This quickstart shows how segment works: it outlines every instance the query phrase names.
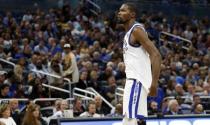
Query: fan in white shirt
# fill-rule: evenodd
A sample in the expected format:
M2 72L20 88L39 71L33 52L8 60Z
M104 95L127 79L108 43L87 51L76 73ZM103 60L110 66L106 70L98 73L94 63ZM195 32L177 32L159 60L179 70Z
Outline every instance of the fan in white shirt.
M10 113L11 114L10 108L8 104L2 104L0 107L0 115L1 119L0 117L0 122L4 123L6 125L16 125L16 124L12 117L10 117Z
M91 101L90 103L89 101L88 107L88 111L84 112L85 113L80 114L80 117L92 117L97 118L102 117L102 116L96 113L96 106L95 102Z

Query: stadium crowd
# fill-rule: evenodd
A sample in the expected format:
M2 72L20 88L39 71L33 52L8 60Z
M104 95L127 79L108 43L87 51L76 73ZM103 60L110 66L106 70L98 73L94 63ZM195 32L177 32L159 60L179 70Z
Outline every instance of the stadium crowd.
M36 125L40 124L45 125L47 120L41 119L40 110L43 106L53 106L53 114L47 118L65 117L64 110L72 108L65 99L70 95L43 87L43 83L66 89L68 90L68 86L63 78L67 78L75 83L73 87L84 89L88 87L92 87L116 107L115 111L110 112L110 109L102 102L101 98L96 96L94 100L85 105L80 98L75 98L73 105L73 117L118 117L122 116L122 99L115 100L115 91L118 86L123 88L126 77L124 71L125 67L122 56L122 40L124 33L122 29L116 25L115 16L111 17L101 13L97 16L91 13L84 3L79 5L76 10L72 9L69 4L65 4L62 8L53 8L46 12L39 9L32 11L27 11L22 15L14 16L12 12L5 12L0 17L0 58L16 63L14 68L0 61L0 99L11 98L12 100L8 102L10 104L1 104L0 109L0 122L7 123L11 121L13 125L23 123L23 125L32 125L31 120ZM163 58L161 73L157 97L148 97L148 103L149 115L153 115L166 114L170 115L179 114L205 114L210 105L208 98L202 98L202 96L210 96L210 22L209 17L198 18L194 17L190 18L186 16L178 15L171 19L161 12L157 13L143 12L139 17L139 21L144 23L150 38L160 50ZM193 42L185 49L178 44L182 41L162 35L162 41L159 40L159 35L162 31L174 34L185 38ZM23 104L12 98L27 98L31 100L39 98L64 98L55 101L54 103L43 103L35 104L30 100L27 104ZM52 74L62 76L61 79L47 76L33 71L43 71ZM20 109L23 105L27 105L24 112L20 112Z

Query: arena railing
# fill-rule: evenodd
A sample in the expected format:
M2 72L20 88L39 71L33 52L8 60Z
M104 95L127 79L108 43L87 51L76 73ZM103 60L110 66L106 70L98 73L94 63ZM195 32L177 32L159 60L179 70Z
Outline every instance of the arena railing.
M63 98L36 98L38 99L34 99L33 102L35 103L40 102L44 102L55 101ZM62 99L68 101L69 103L67 104L72 105L73 105L73 100L74 102L75 98L65 98L67 99ZM82 98L81 100L86 102L92 100L93 99L86 98ZM42 108L42 109L46 109L52 107L50 106L46 107ZM88 103L86 103L86 104L87 104Z
M59 99L62 99L60 98L37 98L33 100L34 103L46 101L55 101Z
M117 87L115 94L115 96L118 100L119 97L123 97L123 95L124 89L120 87ZM200 95L200 97L202 99L210 99L210 96L201 95L199 94L201 93L197 93L194 95ZM167 96L169 97L164 97L167 99L175 99L175 96ZM182 100L183 99L191 98L189 96L181 96ZM186 92L186 94L187 94L187 93Z
M210 96L204 96L200 95L201 103L202 104L206 106L204 107L206 107L204 111L206 114L210 114L210 110L208 110L208 108L210 105ZM181 96L181 100L182 99L185 101L181 104L187 104L188 106L188 103L192 103L185 100L193 100L193 97L191 96L192 97L188 96ZM173 96L168 96L170 97L165 97L165 99L172 100L170 99L174 99L177 97ZM188 110L187 108L186 110Z
M192 42L189 40L183 37L177 36L179 35L175 35L171 33L165 32L160 32L159 37L159 44L161 44L161 41L166 41L171 45L175 44L179 46L183 49L187 50L188 51L192 45Z
M123 97L124 89L121 87L117 87L115 91L115 99L118 103L119 99L121 99Z
M52 89L56 89L56 90L64 92L69 93L69 96L71 99L72 95L71 91L72 89L72 84L75 84L75 82L71 82L70 79L66 78L64 78L61 76L53 74L52 74L45 72L33 69L30 71L37 73L38 73L52 77L62 79L62 78L64 79L63 80L67 81L67 82L69 86L69 91L68 91L64 89L63 89L53 86L45 84L42 85L45 87L47 87ZM13 66L13 68L14 68L16 64L7 60L6 60L2 58L0 58L0 62L1 61L8 64Z
M89 87L85 90L78 88L74 88L73 91L73 95L75 96L82 97L82 98L94 100L95 96L100 96L103 102L108 105L111 109L111 112L113 112L115 108L115 107L102 96L95 90L91 87Z
M94 100L94 98L96 95L96 94L87 90L82 89L78 88L75 87L73 90L73 96L75 96L87 99Z
M90 5L94 7L95 8L89 8L92 13L96 15L99 15L97 14L101 13L101 8L97 3L92 0L86 0Z
M93 98L81 98L82 102L82 104L86 106L86 104L87 106L89 101L93 100ZM64 100L66 100L70 103L69 104L73 106L74 104L75 98L68 98Z
M43 86L48 88L53 89L66 93L71 94L71 92L67 90L57 87L50 85L49 85L42 83Z
M2 58L0 58L0 62L1 61L10 65L14 67L13 68L15 67L15 63L9 61Z
M210 99L210 96L206 96L200 95L200 99ZM175 96L167 96L169 97L164 97L167 99L175 99ZM181 96L182 99L188 99L192 97L186 96Z
M62 78L64 77L58 75L52 74L46 72L40 71L34 69L30 70L33 71L33 72L42 74L52 77L60 79L62 79L68 82L69 87L69 91L65 90L66 89L62 89L58 87L56 87L51 85L43 84L44 86L49 88L49 87L53 89L57 89L56 90L64 92L69 93L69 96L71 99L72 95L71 91L72 89L72 84L75 84L75 82L71 82L70 79L66 78Z
M2 104L6 104L4 103L9 104L9 101L16 100L19 102L20 105L20 102L27 102L30 100L27 98L6 98L4 99L0 99L0 106ZM20 109L20 112L25 111L23 110L27 107L26 106L25 104L27 103L23 103L23 105Z
M5 103L7 103L12 100L18 100L16 101L26 102L30 100L27 98L6 98L4 99L0 99L0 104Z
M101 95L94 89L92 87L88 87L87 90L94 92L98 97L99 95L101 99L113 110L116 108L109 102Z

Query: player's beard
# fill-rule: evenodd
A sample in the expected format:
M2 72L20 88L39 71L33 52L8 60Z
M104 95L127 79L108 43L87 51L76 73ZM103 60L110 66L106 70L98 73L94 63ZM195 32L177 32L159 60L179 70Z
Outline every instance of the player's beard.
M118 17L117 18L117 23L120 24L124 24L128 21L126 20L121 19L123 18Z

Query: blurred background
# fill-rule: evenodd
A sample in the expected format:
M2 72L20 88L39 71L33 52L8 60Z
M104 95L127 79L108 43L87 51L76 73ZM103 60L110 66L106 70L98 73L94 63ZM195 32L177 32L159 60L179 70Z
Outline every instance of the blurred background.
M159 125L158 119L166 120L164 125L170 124L170 119L180 118L187 121L189 124L198 123L196 118L201 117L205 120L209 120L210 108L210 12L210 0L102 0L1 0L0 3L0 109L0 123L8 125L11 123L19 125L29 125L33 119L35 125L59 124L57 118L77 118L76 125L82 119L98 118L103 121L104 118L108 118L109 124L120 121L122 117L122 101L123 89L126 77L124 72L125 68L122 56L122 40L124 35L124 31L116 25L116 15L119 8L124 2L134 2L138 8L138 21L144 24L150 38L160 51L163 60L162 64L157 97L148 97L148 108L149 118L156 121ZM70 124L71 120L64 121L62 125L66 124ZM147 121L149 125L154 121Z

